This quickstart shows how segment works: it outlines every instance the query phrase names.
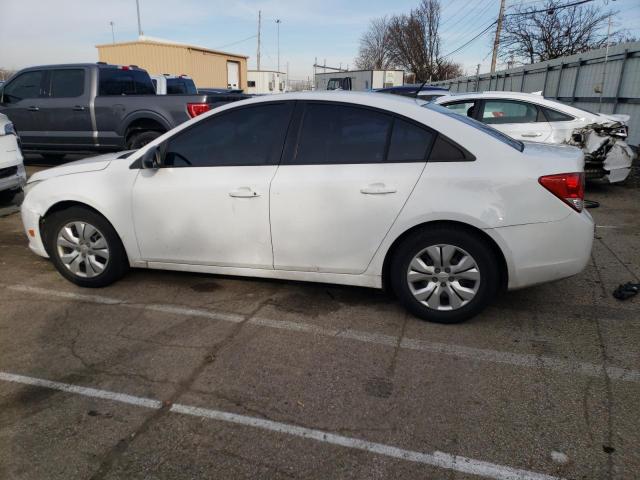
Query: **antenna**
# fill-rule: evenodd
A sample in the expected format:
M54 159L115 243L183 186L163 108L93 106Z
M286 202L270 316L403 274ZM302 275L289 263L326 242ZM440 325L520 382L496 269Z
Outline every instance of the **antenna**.
M416 91L413 97L417 99L419 94L425 85L426 85L427 81L424 81Z

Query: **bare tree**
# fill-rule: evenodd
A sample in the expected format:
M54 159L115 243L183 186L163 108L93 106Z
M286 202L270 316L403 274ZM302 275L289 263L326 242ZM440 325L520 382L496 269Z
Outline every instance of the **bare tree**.
M0 68L0 81L5 81L15 73L15 70Z
M441 57L441 41L439 32L441 9L439 0L423 0L418 8L413 10L407 15L393 16L389 22L388 37L394 63L406 70L413 72L417 82L424 81L435 81L456 76L462 71L459 66Z
M607 40L606 27L610 12L603 12L600 8L589 5L580 5L558 9L564 3L559 0L548 0L543 7L537 6L525 7L518 5L505 17L500 42L500 56L504 59L514 58L526 62L533 63L584 52L591 49L603 47ZM618 38L621 32L611 32L611 42Z
M369 28L363 35L360 40L359 54L355 61L357 68L368 70L369 69L387 69L393 67L388 35L389 27L389 20L387 16L375 19L370 22Z

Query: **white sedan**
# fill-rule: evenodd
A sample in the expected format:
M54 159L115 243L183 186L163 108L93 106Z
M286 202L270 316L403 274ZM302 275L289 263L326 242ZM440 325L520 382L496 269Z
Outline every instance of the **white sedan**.
M5 114L0 114L0 198L4 201L11 201L15 195L19 192L26 181L26 174L23 162L23 157L20 148L17 134L12 123Z
M183 124L138 151L104 155L39 172L30 178L21 214L32 251L51 260L62 276L83 287L101 287L121 278L129 267L136 267L273 278L375 287L390 286L408 310L423 319L448 323L462 321L480 312L501 288L514 289L576 275L586 266L591 252L594 224L583 206L583 155L579 148L521 143L473 120L454 114L439 106L397 96L349 92L318 92L259 97L222 107Z
M629 115L598 114L546 99L542 95L514 92L489 92L457 94L438 97L433 101L459 114L471 117L491 126L514 138L529 141L557 144L567 144L581 147L585 154L587 179L605 179L612 183L623 181L629 175L635 154L625 141L628 135L628 127Z

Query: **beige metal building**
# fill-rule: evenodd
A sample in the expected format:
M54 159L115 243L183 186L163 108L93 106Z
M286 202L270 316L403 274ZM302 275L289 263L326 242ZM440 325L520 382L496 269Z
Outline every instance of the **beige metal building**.
M136 65L146 70L151 74L161 74L165 73L191 76L198 88L240 88L246 90L247 86L247 56L218 51L205 48L141 36L138 40L129 42L97 45L99 56L99 61L121 65Z

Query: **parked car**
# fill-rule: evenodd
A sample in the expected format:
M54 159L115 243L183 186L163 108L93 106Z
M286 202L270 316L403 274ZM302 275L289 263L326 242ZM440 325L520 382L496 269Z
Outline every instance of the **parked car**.
M195 95L199 93L192 78L186 75L176 75L164 74L162 75L151 75L151 79L157 95L175 95L182 94Z
M501 288L515 289L580 273L589 260L594 230L593 220L583 206L583 155L579 148L519 142L491 128L436 105L394 95L348 92L307 92L258 97L221 107L173 129L137 152L109 154L38 172L28 181L21 214L31 250L50 259L65 278L83 287L101 287L116 281L131 267L138 267L321 282L372 287L390 286L409 310L421 318L441 322L459 322L481 312Z
M448 108L452 111L478 120L515 138L537 142L574 145L584 150L586 165L585 169L588 179L605 179L612 183L625 180L629 174L635 154L625 141L628 135L628 125L629 115L614 115L593 113L558 102L546 99L542 95L513 92L483 92L451 95L437 98L435 102Z
M406 84L401 86L397 86L375 89L372 91L379 93L386 93L417 98L427 101L430 101L436 98L444 96L449 94L449 90L445 88L431 86L420 84Z
M6 115L0 114L0 200L7 202L12 200L26 182L26 175L21 152L17 135L13 125Z
M158 137L175 126L217 106L238 99L230 97L221 98L204 94L188 95L157 95L147 71L134 66L117 66L100 63L94 64L74 64L31 67L17 72L0 91L0 111L11 119L20 135L23 151L41 153L58 159L68 153L118 151L124 148L137 149Z

